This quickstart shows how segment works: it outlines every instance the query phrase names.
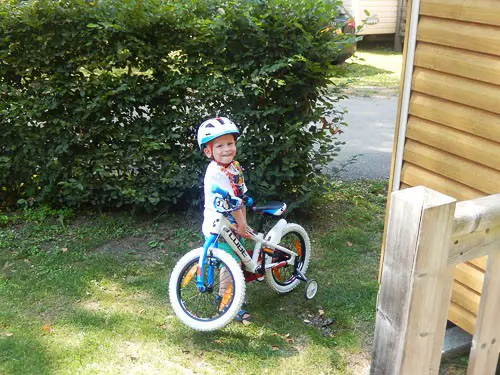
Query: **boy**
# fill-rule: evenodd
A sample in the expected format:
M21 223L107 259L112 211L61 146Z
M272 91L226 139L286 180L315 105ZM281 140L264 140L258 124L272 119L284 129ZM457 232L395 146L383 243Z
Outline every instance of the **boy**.
M211 191L214 184L227 191L234 197L242 198L247 190L244 180L243 171L238 162L234 159L236 155L236 138L239 134L239 131L235 124L227 118L223 117L217 117L206 121L201 124L198 130L198 143L200 148L208 158L212 160L207 168L204 179L204 196L205 200L203 225L202 229L205 237L208 237L215 217L217 213L213 205L215 194ZM242 207L240 210L233 211L232 215L236 221L236 225L235 229L238 235L245 238L251 238L246 233L247 222L246 219L246 208ZM225 290L230 286L222 281L229 278L224 277L226 271L224 267L220 275L221 282L219 294L223 295ZM236 319L243 322L249 322L252 318L245 310L241 310L237 315ZM219 244L220 248L227 252L240 263L239 259L228 244Z

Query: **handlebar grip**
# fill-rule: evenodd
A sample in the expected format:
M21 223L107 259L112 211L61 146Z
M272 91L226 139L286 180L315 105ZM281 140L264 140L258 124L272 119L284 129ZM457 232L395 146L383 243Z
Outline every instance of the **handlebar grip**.
M254 204L254 202L252 198L247 196L244 196L246 197L242 200L244 201L246 206L248 207L252 207Z
M226 198L229 193L225 190L219 187L218 185L214 184L213 183L211 190L214 193L219 194L224 198Z

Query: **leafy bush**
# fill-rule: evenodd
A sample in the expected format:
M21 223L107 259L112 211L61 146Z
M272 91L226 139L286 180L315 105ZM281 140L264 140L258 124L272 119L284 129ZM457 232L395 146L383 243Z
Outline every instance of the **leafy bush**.
M330 133L341 121L332 104L342 96L338 89L326 89L332 71L331 58L341 50L346 37L335 33L331 23L337 4L312 0L176 0L104 0L92 2L80 0L48 0L12 1L0 3L0 186L0 198L8 205L27 198L53 205L84 206L114 206L131 205L148 208L160 204L167 206L182 202L199 202L206 163L196 146L196 128L204 119L218 115L231 117L243 131L238 158L246 168L248 185L258 199L304 199L321 185L322 170L333 154L334 147ZM315 125L326 114L335 120Z

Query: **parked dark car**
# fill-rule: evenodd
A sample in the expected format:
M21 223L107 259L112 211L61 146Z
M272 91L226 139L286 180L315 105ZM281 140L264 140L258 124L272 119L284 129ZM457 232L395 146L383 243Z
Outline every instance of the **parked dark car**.
M339 6L338 14L335 18L335 25L337 25L337 34L344 34L350 37L348 41L344 45L341 53L334 58L333 63L336 64L341 64L355 53L356 49L357 42L356 38L356 26L355 21L351 14L342 6Z

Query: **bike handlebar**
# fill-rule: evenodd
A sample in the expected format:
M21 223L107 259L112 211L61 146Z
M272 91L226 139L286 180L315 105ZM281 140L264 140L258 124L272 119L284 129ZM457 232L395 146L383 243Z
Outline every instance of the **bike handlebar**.
M216 184L213 184L211 188L211 190L213 193L221 195L223 199L225 199L229 196L230 196L229 192L221 188ZM245 195L242 199L246 206L250 207L253 206L254 202L252 198Z

